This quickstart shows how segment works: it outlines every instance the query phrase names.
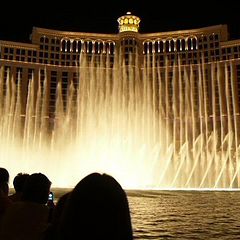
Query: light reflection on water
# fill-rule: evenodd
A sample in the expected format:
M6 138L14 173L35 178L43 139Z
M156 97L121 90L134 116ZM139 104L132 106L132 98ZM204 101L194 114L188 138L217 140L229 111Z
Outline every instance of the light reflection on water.
M240 239L240 191L156 191L127 190L134 233L134 239L142 240L177 239L230 239ZM56 191L56 196L60 196L64 191L60 191Z

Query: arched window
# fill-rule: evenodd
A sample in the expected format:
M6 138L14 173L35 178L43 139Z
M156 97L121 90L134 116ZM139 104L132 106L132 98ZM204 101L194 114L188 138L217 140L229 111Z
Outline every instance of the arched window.
M96 52L100 53L98 54L103 53L103 42L98 42L98 51Z
M143 49L143 53L146 54L147 54L148 50L148 46L147 42L144 42Z
M77 47L76 51L80 53L82 48L81 44L81 40L77 40Z
M114 52L114 43L112 42L107 42L106 45L106 50L107 54L111 54L111 56Z
M168 39L165 43L165 51L168 52L169 52L169 47L170 47Z
M164 45L163 41L160 41L159 48L161 53L165 52L164 51Z
M152 42L148 42L148 53L150 53L150 55L153 51L153 43Z
M88 42L86 41L84 41L84 50L83 50L86 54L88 51Z
M192 39L192 44L193 50L197 50L197 39L195 38Z
M192 39L190 38L188 38L187 42L188 46L186 47L188 47L188 51L191 50L192 50Z
M67 40L66 43L67 46L66 47L65 52L70 52L70 46L71 48L70 40Z
M177 39L176 44L176 49L177 51L181 51L182 49L181 43L181 39Z
M41 43L44 43L44 37L41 37L40 40Z
M111 42L113 43L110 45L110 53L113 54L114 54L115 50L115 42Z
M62 40L61 43L61 51L64 52L65 52L66 44L66 40Z
M171 40L170 43L170 51L173 52L175 51L174 42L174 40Z
M159 41L155 41L155 52L158 53L160 52L160 41L158 40Z
M72 43L72 50L73 52L77 52L77 43L75 39Z
M186 49L186 40L184 39L181 40L181 45L182 51L185 51Z
M87 44L88 42L88 46L87 53L92 53L93 49L93 45L92 41L88 41Z

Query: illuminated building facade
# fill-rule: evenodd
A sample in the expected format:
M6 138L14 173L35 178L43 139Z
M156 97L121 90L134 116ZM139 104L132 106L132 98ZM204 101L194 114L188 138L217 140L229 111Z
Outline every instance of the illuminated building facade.
M36 81L37 86L39 78L42 85L46 76L47 79L47 88L49 111L49 115L54 114L56 95L56 88L58 80L62 82L63 96L67 95L67 88L69 81L73 81L76 86L78 83L78 75L79 57L82 52L90 56L108 55L112 60L116 53L123 54L128 65L127 57L130 52L133 56L138 55L139 59L139 70L144 66L144 61L150 61L150 66L161 68L164 75L166 65L171 66L180 62L182 66L196 66L200 63L206 63L206 79L209 78L211 63L227 64L231 60L234 78L234 94L232 96L232 106L235 102L235 111L237 115L239 114L240 84L240 40L228 40L228 30L226 25L219 25L189 30L165 32L147 33L139 33L140 18L129 13L118 18L119 28L119 34L106 34L75 32L70 32L38 28L34 27L31 36L31 43L27 44L25 43L6 41L0 41L0 64L2 71L4 81L6 81L8 73L10 79L16 82L21 82L22 104L26 103L28 86L29 80L33 77ZM211 95L212 89L208 88L209 96ZM212 111L210 106L208 110L210 116ZM172 83L170 83L168 88L172 88Z

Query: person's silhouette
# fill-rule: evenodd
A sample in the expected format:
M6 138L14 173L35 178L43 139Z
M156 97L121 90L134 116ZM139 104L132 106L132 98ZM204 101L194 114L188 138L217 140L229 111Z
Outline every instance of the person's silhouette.
M57 239L65 240L70 239L95 240L133 240L131 219L127 197L125 192L117 181L112 177L106 174L92 173L81 180L72 191L68 197L65 207L61 216L61 220L58 228Z
M48 223L49 209L46 205L48 199L48 195L50 190L51 183L45 175L41 173L34 173L29 176L26 181L23 190L22 201L18 201L12 204L6 211L2 219L2 222L0 226L0 239L17 240L39 240L42 236L47 227Z
M13 184L15 191L16 192L8 197L14 202L19 201L20 201L22 197L24 185L26 181L26 180L29 176L29 174L25 173L19 173L14 177Z
M8 196L9 192L9 173L7 169L0 167L0 221L3 216L7 208L11 205L12 201L10 200Z

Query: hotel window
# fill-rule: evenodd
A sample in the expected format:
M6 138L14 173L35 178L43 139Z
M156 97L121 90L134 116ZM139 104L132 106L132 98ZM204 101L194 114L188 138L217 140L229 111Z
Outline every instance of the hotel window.
M62 72L62 82L61 80L62 84L62 94L64 106L64 110L66 110L67 100L68 84L68 72Z
M49 107L49 111L51 115L54 115L55 109L56 92L57 86L57 72L55 71L51 71L51 75L50 90Z
M23 68L21 68L17 67L16 70L16 79L15 77L16 85L20 80L21 82L23 72Z
M28 69L28 79L30 80L34 78L34 69Z

